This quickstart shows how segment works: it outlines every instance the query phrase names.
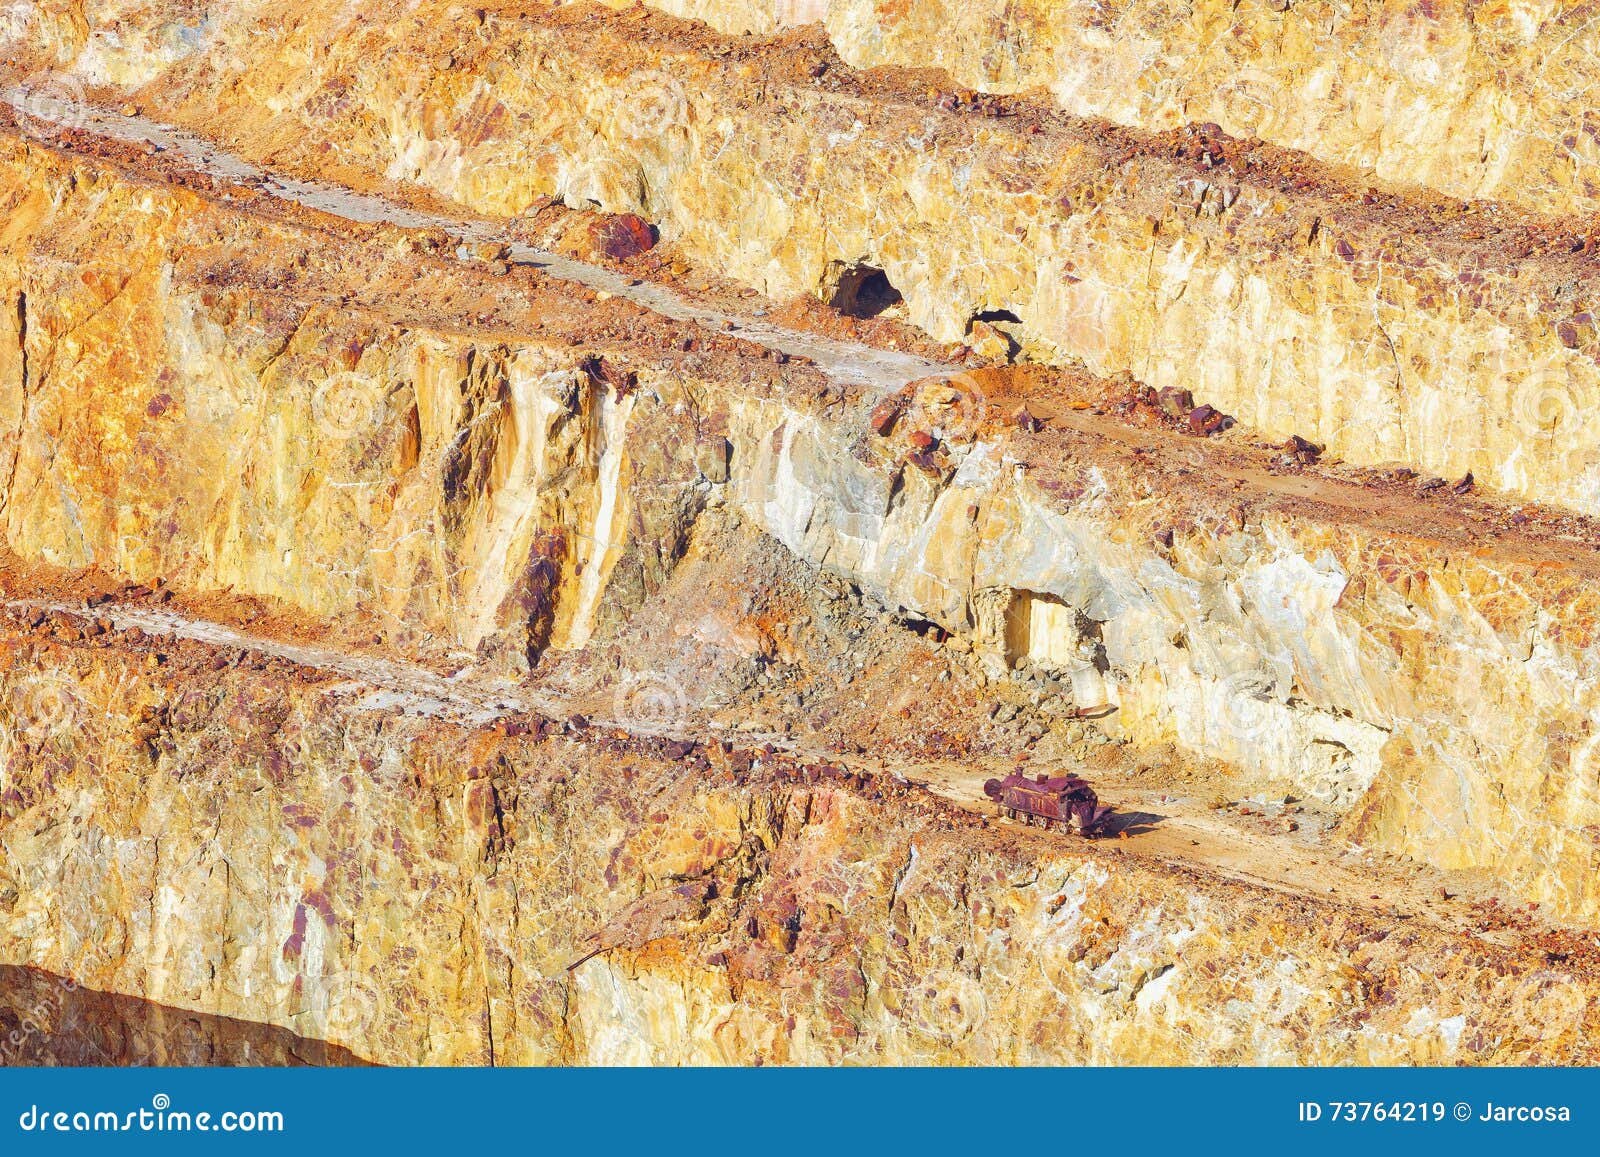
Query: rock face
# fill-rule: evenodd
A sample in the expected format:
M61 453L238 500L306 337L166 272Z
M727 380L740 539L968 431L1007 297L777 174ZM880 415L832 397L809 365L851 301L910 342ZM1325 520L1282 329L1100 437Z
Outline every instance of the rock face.
M239 1L208 5L45 4L10 35L19 82L0 111L0 750L0 956L17 1009L84 988L113 1057L403 1063L1579 1063L1592 1061L1600 857L1600 581L1592 246L1584 233L1522 210L1386 189L1316 157L1393 165L1450 190L1454 137L1330 138L1310 159L1161 111L1239 62L1310 50L1316 6L1241 8L1231 49L1207 31L1217 14L1124 7L1098 35L1085 10L842 4L707 9L730 32L826 22L848 61L939 62L924 38L947 26L991 88L1105 63L1137 25L1193 68L1176 87L1121 86L1123 126L1068 117L1039 100L964 93L935 73L855 73L810 30L734 39L643 10L418 4L383 22L331 5L287 12ZM980 784L1011 772L1084 775L1118 811L1102 842L997 818ZM1330 62L1353 93L1405 67L1397 48L1367 75ZM1468 59L1514 48L1497 8ZM1509 64L1472 90L1492 105L1523 83ZM1005 64L990 59L1010 20L1036 28ZM1317 25L1366 55L1374 22ZM1299 132L1302 73L1272 103ZM1439 6L1426 37L1449 44L1456 17Z
M916 802L904 788L797 782L787 758L763 757L746 773L721 756L672 762L655 745L597 735L510 739L344 697L339 678L277 668L208 674L203 694L185 675L211 667L204 644L167 643L155 678L135 649L11 641L5 686L71 672L76 722L36 739L27 770L9 789L6 934L45 968L71 971L81 983L217 1013L264 1019L388 1063L1086 1063L1555 1062L1583 1060L1595 1017L1591 982L1423 928L1391 931L1339 904L1281 897L1034 835L1009 848L962 814Z
M373 244L369 300L352 309L324 278L342 262L314 231L220 212L195 195L178 192L159 202L124 181L12 143L7 194L12 197L0 369L0 468L7 480L0 516L10 548L60 567L100 566L140 583L168 577L211 589L235 587L327 618L354 611L380 619L413 643L430 634L471 649L505 626L560 644L593 630L601 586L619 560L626 516L670 539L679 494L664 487L696 478L694 429L682 406L693 379L666 377L647 409L603 378L608 364L600 353L573 348L565 336L512 341L415 324L395 310L399 288L412 282L401 256ZM625 483L619 442L627 430L648 441L655 491L617 508L616 491ZM585 600L555 616L543 590L585 571ZM469 275L457 285L463 297L485 293L484 278ZM660 566L635 557L624 565L644 578ZM258 265L259 280L237 277L233 260ZM560 325L559 306L536 323Z
M1525 896L1591 921L1600 911L1595 875L1600 808L1588 746L1600 689L1594 613L1592 565L1582 552L1533 564L1515 547L1505 552L1471 545L1488 526L1462 527L1455 543L1422 540L1396 522L1364 522L1341 505L1356 495L1325 490L1328 505L1295 503L1275 487L1207 495L1211 478L1192 481L1202 495L1191 505L1168 489L1183 482L1095 452L1093 433L1072 431L1051 446L1062 465L1017 476L998 447L979 442L946 486L911 477L893 500L886 475L863 468L814 421L766 414L741 433L778 427L734 492L744 511L802 557L821 560L953 632L966 633L997 670L1030 664L1079 670L1083 653L1102 664L1098 700L1120 706L1101 726L1144 746L1171 742L1247 771L1252 781L1330 803L1361 842L1449 867L1492 866L1499 879L1524 881Z
M1591 512L1600 511L1600 445L1583 416L1599 394L1591 238L1572 224L1493 206L1479 211L1416 192L1379 192L1358 175L1228 135L1204 122L1157 135L1063 117L1028 99L965 101L910 73L856 74L799 34L766 42L719 38L650 13L609 14L581 5L531 15L471 13L423 3L415 20L378 26L341 20L335 12L264 15L223 5L211 36L178 60L138 53L141 68L115 67L84 47L76 74L125 86L158 113L311 177L346 168L442 194L478 212L515 217L549 196L650 219L688 255L777 297L813 292L840 263L881 269L913 322L941 340L961 341L977 316L1000 310L1015 317L1022 348L1034 359L1080 361L1099 372L1131 371L1154 388L1185 388L1278 439L1309 432L1332 453L1370 465L1393 460ZM152 38L173 27L156 7L134 21ZM456 46L450 70L430 66L442 44ZM256 18L282 26L271 36L256 31Z
M37 220L35 246L14 274L28 364L51 369L11 398L10 481L0 510L11 550L40 562L274 599L327 623L358 617L413 654L475 649L523 669L544 648L575 649L664 580L690 523L712 494L807 562L827 567L967 642L998 673L1035 664L1095 678L1078 696L1120 708L1104 729L1149 749L1165 743L1230 764L1248 785L1318 798L1365 844L1449 868L1489 868L1526 898L1578 919L1600 915L1594 872L1600 812L1589 740L1600 705L1593 559L1549 530L1519 529L1494 507L1464 518L1402 492L1368 512L1373 492L1328 478L1295 485L1180 433L1152 432L1140 455L1103 447L1101 433L1035 375L1032 405L1059 414L1046 433L1005 436L993 428L1022 376L990 371L909 388L897 427L874 437L866 402L822 410L736 372L717 379L713 360L671 361L668 344L627 343L596 353L502 332L492 341L383 321L381 300L362 312L331 308L304 290L202 289L235 253L313 251L309 234L174 194L158 216L171 224L126 240L145 254L171 253L136 278L98 280L91 271L132 259L113 250L73 253L67 221L125 220L131 189L116 173L40 153L12 171L60 205ZM639 366L627 391L605 382L599 363ZM64 259L87 271L70 290L53 281ZM391 275L374 244L373 295ZM289 274L256 257L268 284ZM1510 529L1505 547L1479 545Z
M1593 211L1600 193L1595 126L1586 109L1600 85L1592 5L1584 3L1385 2L1353 5L1314 0L1135 0L1110 4L1065 0L820 0L811 4L764 0L714 4L696 0L657 0L652 6L735 34L823 21L839 55L856 67L896 66L944 68L960 85L1002 94L1044 87L1067 112L1155 130L1212 121L1236 137L1253 137L1368 170L1389 181L1423 184L1460 198L1491 198L1544 211Z
M7 1065L139 1066L205 1065L316 1066L361 1064L360 1059L344 1049L321 1041L301 1039L280 1028L173 1008L130 997L93 991L73 979L32 969L0 965L0 1029L5 1033L0 1055Z

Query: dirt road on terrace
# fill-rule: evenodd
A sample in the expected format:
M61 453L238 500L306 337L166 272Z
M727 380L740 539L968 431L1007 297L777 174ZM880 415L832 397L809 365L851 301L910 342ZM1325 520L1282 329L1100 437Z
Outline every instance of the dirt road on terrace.
M440 229L461 244L503 243L509 263L533 266L550 277L623 299L668 319L697 323L790 356L808 358L839 383L866 385L890 392L914 380L957 373L961 369L904 353L774 325L749 312L728 312L696 303L671 287L515 241L502 223L485 220L454 219L409 208L378 196L323 182L311 182L267 171L183 130L140 116L126 116L85 103L57 106L37 100L28 101L24 90L14 85L0 91L25 131L43 141L63 125L125 144L145 145L176 153L196 169L218 179L255 186L270 196L362 224L386 223L408 229Z
M1378 856L1328 840L1330 820L1291 801L1248 799L1225 806L1159 771L1095 779L1102 799L1118 808L1103 848L1255 887L1366 909L1403 921L1415 920L1503 945L1514 945L1549 929L1535 913L1516 911L1496 897L1493 881ZM183 639L250 652L345 678L328 692L357 710L398 711L481 728L523 712L564 719L579 705L525 683L475 677L469 669L452 678L411 663L349 653L335 648L263 636L225 623L200 619L169 609L110 602L87 609L80 603L46 599L15 599L2 605L15 611L51 613L107 622L119 630L136 628L153 638ZM842 753L811 740L739 731L739 746L772 744L803 760L822 760L873 775L889 775L975 813L993 818L993 807L982 794L983 779L1004 772L1002 765L917 763L896 757ZM696 739L717 738L727 727L707 719L688 729L609 719L590 711L590 725L637 735ZM988 819L998 833L1075 844L1081 837L1059 832L1041 833L1013 820Z

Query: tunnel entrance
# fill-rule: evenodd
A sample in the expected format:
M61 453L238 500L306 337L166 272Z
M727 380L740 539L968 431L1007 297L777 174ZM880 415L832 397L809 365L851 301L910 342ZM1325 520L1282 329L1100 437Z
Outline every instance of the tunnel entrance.
M861 319L877 317L903 300L902 296L889 280L882 269L862 263L834 263L824 283L823 298L828 305L846 316Z

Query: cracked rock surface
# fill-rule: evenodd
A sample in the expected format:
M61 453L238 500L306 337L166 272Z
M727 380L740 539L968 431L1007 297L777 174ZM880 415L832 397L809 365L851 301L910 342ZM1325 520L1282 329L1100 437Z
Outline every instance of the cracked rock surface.
M1282 25L1279 39L1214 42L1212 9L1124 5L1101 31L1074 5L1007 6L1009 25L934 4L677 7L718 27L596 5L401 3L374 21L342 6L55 2L16 29L0 126L0 1037L0 1060L206 1063L1592 1063L1600 856L1600 592L1593 261L1580 190L1553 180L1514 197L1455 157L1455 138L1345 132L1336 101L1286 81L1254 133L1219 112L1172 121L1184 87L1314 50L1315 4L1239 6L1237 28ZM1013 774L1085 777L1115 814L1095 839L997 814L983 783ZM1061 62L1116 60L1137 27L1172 57L1173 84L1097 108L1066 99ZM1512 100L1523 57L1497 8L1468 56L1503 62L1472 100ZM1323 79L1328 91L1374 92L1405 59ZM1327 29L1358 57L1394 12ZM1466 94L1438 92L1414 122L1460 114ZM1421 40L1448 42L1461 15L1440 4ZM918 36L953 27L947 60Z

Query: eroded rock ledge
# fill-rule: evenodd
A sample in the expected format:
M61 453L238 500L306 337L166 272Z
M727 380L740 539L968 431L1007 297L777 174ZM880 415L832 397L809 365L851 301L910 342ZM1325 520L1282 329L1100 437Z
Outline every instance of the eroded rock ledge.
M538 10L486 32L474 12L429 19L458 38L422 70L420 31L300 17L294 35L331 34L312 54L269 61L252 37L142 57L140 103L263 159L348 183L316 188L189 147L23 118L0 146L0 576L1 959L179 1008L263 1022L383 1061L1577 1062L1591 1059L1600 696L1593 519L1488 492L1486 484L1582 500L1591 443L1554 438L1589 371L1588 262L1533 218L1473 208L1404 243L1403 319L1387 312L1393 270L1355 247L1439 210L1420 198L1345 200L1349 185L1268 148L1075 123L1025 101L951 110L894 75L854 76L805 38L734 45L667 20ZM932 310L969 274L924 276L970 235L945 220L898 267L882 255L928 205L972 205L973 292L998 314L988 260L1037 250L1047 216L1101 269L1144 262L1122 225L1161 199L1127 175L1189 178L1255 172L1233 197L1155 210L1144 238L1197 277L1254 277L1249 320L1220 346L1167 350L1137 301L1105 334L1158 385L1071 368L936 364L959 354L889 322L830 329L828 366L784 351L818 347L805 310L718 288L745 313L678 310L668 282L697 255L735 269L766 245L774 283L803 289L814 276ZM1362 466L1400 423L1362 413L1361 452L1274 433L1278 405L1315 436L1328 418L1240 344L1293 331L1321 398L1374 401L1377 379L1340 370L1369 317L1400 376L1390 417L1416 402L1442 440L1406 450L1418 464L1448 463L1460 430L1494 431L1477 478ZM1017 768L1085 771L1126 810L1115 840L1091 844L978 813L984 773ZM613 221L589 202L650 211L671 261L574 266L507 237L651 235L648 220ZM756 171L796 177L856 239L836 254L800 201L773 197L745 234L706 226ZM636 133L640 91L682 93L657 135ZM456 230L440 194L519 217ZM933 170L910 172L898 134L927 129ZM1256 269L1304 224L1303 267ZM974 157L972 203L942 184L957 153ZM1202 295L1184 271L1152 317ZM1039 310L1008 324L1049 356ZM1063 207L1057 193L1114 177L1115 188ZM504 183L484 164L498 146L521 167ZM1263 423L1196 420L1198 400ZM759 132L705 147L746 113ZM761 229L789 212L793 244ZM1219 384L1206 365L1255 366Z
M895 72L854 73L808 33L762 40L719 37L647 10L617 14L588 5L474 11L426 2L410 20L381 24L316 13L221 9L213 32L191 51L80 58L78 74L119 85L149 110L306 176L330 175L359 187L411 186L505 218L524 213L546 196L645 215L688 255L779 298L816 292L846 267L882 270L912 321L940 340L962 341L978 316L1014 317L1024 352L1047 361L1078 359L1100 373L1130 370L1152 387L1186 388L1280 439L1298 433L1356 462L1397 461L1590 511L1600 510L1600 445L1584 417L1600 394L1592 237L1569 221L1391 191L1268 145L1233 140L1203 127L1155 134L1070 117L1023 97L947 109L935 81ZM156 36L169 19L157 9L123 20L126 35Z
M762 32L823 20L832 44L852 66L938 67L974 90L1007 93L1043 87L1068 111L1153 130L1210 121L1236 136L1255 137L1372 171L1384 179L1427 185L1461 198L1492 198L1552 212L1593 212L1600 203L1600 149L1589 107L1600 85L1595 7L1584 0L1483 3L1466 0L1350 4L1332 0L1150 0L1098 4L1077 0L747 0L652 0L652 6L733 33ZM635 0L604 0L615 7L630 7Z
M24 729L1 806L11 854L0 878L0 923L13 955L91 986L212 1013L260 1019L392 1063L1194 1063L1586 1062L1596 1016L1586 940L1555 937L1544 946L1565 963L1326 902L1241 885L1093 845L996 828L896 782L847 776L777 753L640 738L522 715L480 730L408 712L335 675L190 641L113 632L68 644L57 630L26 632L13 617L1 642L5 705L44 680L68 680L67 725Z
M703 510L735 512L809 564L831 570L951 637L990 679L1047 672L1078 710L1116 709L1099 726L1117 740L1221 761L1231 786L1317 798L1363 844L1449 868L1490 869L1523 897L1574 921L1596 914L1595 572L1586 523L1415 480L1314 466L1238 433L1213 442L1183 433L1137 385L1041 371L991 371L917 385L892 400L831 385L813 370L660 321L621 301L596 306L591 336L559 327L560 295L530 273L515 300L492 274L429 266L440 317L426 327L394 313L415 283L414 237L380 228L367 237L322 217L295 222L192 192L157 192L100 163L35 150L18 168L11 297L20 326L8 346L6 540L24 558L205 593L226 590L276 601L336 630L432 660L479 661L506 674L615 630L670 576ZM1016 425L1016 406L1031 407L1032 432ZM506 313L479 323L485 301ZM147 220L144 233L108 225Z

